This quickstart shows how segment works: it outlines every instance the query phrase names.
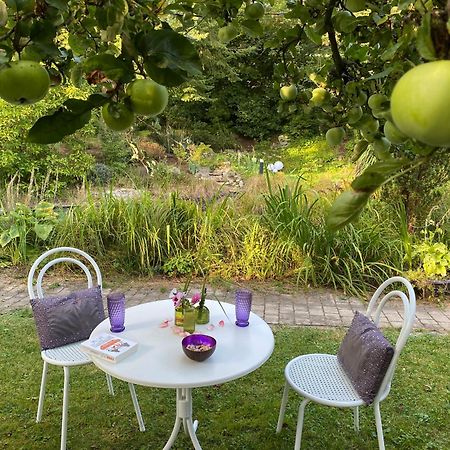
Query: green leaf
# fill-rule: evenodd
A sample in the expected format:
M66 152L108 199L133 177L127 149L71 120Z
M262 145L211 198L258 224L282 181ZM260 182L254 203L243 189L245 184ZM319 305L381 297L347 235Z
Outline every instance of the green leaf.
M245 32L251 37L259 37L263 35L264 31L263 27L259 21L257 20L250 20L250 19L242 22L241 24L244 29Z
M283 16L287 19L300 19L301 23L306 23L310 18L309 10L307 7L300 4L296 4L289 12Z
M143 56L145 61L144 66L147 73L154 81L166 86L177 86L188 79L192 76L201 74L201 63L196 50L192 43L186 38L170 29L163 29L140 33L136 39L136 48Z
M46 3L51 6L61 11L66 12L68 11L68 4L69 0L46 0Z
M373 75L367 78L366 80L374 80L384 78L388 76L394 69L393 67L389 67L383 71Z
M18 225L14 224L10 227L9 231L9 235L11 239L14 239L20 236L21 232L22 231Z
M54 227L52 224L44 223L36 223L34 227L34 231L37 237L42 240L46 240L50 234Z
M0 245L3 247L5 247L12 239L10 235L9 230L5 230L7 231L3 231L0 236Z
M315 31L314 30L312 27L308 26L306 26L304 32L305 30L305 33L310 40L317 45L321 45L322 43L322 38L320 34Z
M84 54L88 48L89 49L93 43L87 37L80 35L75 34L71 34L68 38L68 43L70 47L76 55L84 55Z
M351 190L342 193L335 201L328 212L326 219L326 226L332 231L336 231L351 222L357 219L370 197L370 193L364 192L358 192Z
M354 190L370 193L374 192L381 185L391 176L406 165L410 163L410 160L406 158L394 159L395 158L377 162L369 167L359 176L353 181L351 185Z
M380 56L381 60L386 61L393 59L395 55L400 48L403 44L404 43L400 41L395 44L392 45L385 50Z
M59 142L66 136L72 134L79 129L83 128L89 121L91 117L91 110L104 104L109 101L109 97L99 94L92 94L87 100L69 99L64 102L64 106L51 115L42 117L35 123L28 133L28 141L40 144L49 144Z
M416 44L417 50L423 59L427 60L436 60L436 53L433 42L431 34L431 13L428 13L423 17L421 25L417 31Z
M96 55L89 58L83 63L83 68L86 73L89 73L95 70L101 70L109 79L124 83L130 82L134 77L134 70L131 60L117 58L110 54L103 53L103 54Z

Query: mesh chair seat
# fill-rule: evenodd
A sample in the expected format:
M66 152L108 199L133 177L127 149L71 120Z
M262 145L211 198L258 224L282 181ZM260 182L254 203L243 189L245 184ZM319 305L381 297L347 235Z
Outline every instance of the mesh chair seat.
M80 365L91 363L93 361L80 349L80 345L82 341L73 343L51 349L43 350L41 353L43 359L52 364L57 365L65 366Z
M300 356L292 360L287 366L285 370L286 379L294 390L304 397L319 403L331 406L344 406L353 407L363 405L364 403L357 393L349 379L341 367L336 356L325 354L310 354Z

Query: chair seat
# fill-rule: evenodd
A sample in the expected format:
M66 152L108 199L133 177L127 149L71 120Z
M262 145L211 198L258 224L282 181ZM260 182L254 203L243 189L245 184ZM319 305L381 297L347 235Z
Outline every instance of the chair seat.
M41 353L42 358L46 361L51 364L63 366L74 366L88 364L92 362L92 361L80 348L81 341L73 343L52 349L43 350Z
M290 361L286 367L285 372L286 379L292 388L305 398L312 400L318 403L330 406L345 407L353 407L365 404L353 387L349 379L341 367L336 356L325 354L309 354L300 356Z

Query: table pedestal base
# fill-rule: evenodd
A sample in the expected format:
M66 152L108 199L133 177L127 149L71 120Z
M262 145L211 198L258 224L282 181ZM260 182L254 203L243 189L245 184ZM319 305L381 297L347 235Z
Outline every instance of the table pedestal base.
M183 427L186 434L188 434L193 444L195 450L202 450L196 435L196 431L198 424L198 420L192 421L192 388L176 388L176 417L174 426L170 437L163 449L164 450L170 450L176 439L180 430L181 425L183 422Z

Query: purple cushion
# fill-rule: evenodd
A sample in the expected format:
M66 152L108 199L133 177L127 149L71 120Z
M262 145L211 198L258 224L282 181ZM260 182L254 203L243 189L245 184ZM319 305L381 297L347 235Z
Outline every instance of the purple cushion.
M92 331L105 317L102 299L101 289L98 285L97 287L90 288L74 292L66 296L46 297L42 299L33 299L30 301L34 316L41 347L44 350L62 346L71 343L87 339L90 335Z
M372 403L377 394L384 377L394 354L394 349L374 323L363 314L356 312L350 327L346 335L343 340L337 355L339 363L351 381L355 389L363 401L368 404Z

